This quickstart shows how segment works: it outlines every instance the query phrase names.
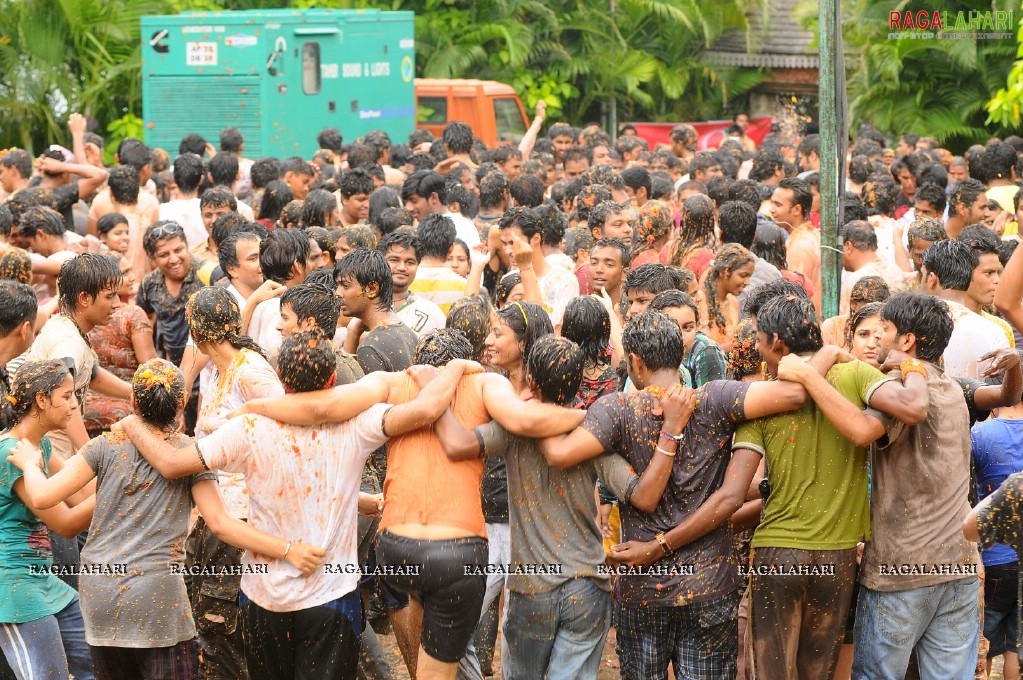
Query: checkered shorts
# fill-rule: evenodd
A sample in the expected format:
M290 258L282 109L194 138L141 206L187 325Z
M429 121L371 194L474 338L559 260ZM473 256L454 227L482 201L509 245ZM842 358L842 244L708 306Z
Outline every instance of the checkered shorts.
M680 607L626 607L616 602L614 610L618 653L620 661L622 680L666 680L668 664L672 664L677 678L734 678L736 674L736 659L738 651L737 609L741 593L737 591L720 598Z

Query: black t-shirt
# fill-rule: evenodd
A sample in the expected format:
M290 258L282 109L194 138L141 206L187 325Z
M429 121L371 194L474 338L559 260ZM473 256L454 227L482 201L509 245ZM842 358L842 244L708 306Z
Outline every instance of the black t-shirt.
M365 334L355 356L366 375L376 371L397 372L409 368L413 363L418 337L409 327L399 321L383 324Z
M507 524L509 520L508 491L508 484L506 464L503 456L488 456L485 461L485 469L481 484L482 509L486 523L498 523Z
M62 215L67 231L74 231L73 207L80 200L78 182L72 181L67 184L52 188L42 188L38 187L25 189L20 192L27 205L36 205L50 207Z

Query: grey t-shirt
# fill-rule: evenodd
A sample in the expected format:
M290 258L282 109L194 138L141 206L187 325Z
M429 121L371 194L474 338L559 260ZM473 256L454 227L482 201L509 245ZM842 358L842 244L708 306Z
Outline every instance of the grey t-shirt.
M207 472L176 480L166 480L150 466L123 433L108 433L90 441L80 451L97 476L97 499L87 543L81 554L81 565L113 570L119 565L126 565L126 573L82 574L79 581L86 640L90 645L135 648L167 647L195 637L196 632L182 574L171 574L171 564L182 565L192 503L190 486L205 479L216 479L216 473ZM186 436L174 434L168 441L175 447L184 448L192 442Z
M598 567L604 563L602 537L596 522L597 508L593 489L598 476L616 496L627 502L639 479L625 460L616 454L606 454L567 469L549 468L535 440L509 434L496 420L476 428L488 456L503 455L507 469L511 546L511 570L533 567L530 565L560 566L560 573L510 574L506 583L511 591L524 594L549 592L567 581L578 578L593 578L604 590L610 590L609 574L598 573Z

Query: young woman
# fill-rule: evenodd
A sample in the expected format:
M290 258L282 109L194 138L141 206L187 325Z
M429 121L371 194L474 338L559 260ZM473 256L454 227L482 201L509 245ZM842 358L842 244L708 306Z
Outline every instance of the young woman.
M884 303L872 302L863 305L851 315L846 327L846 346L854 357L875 367L881 366L878 359L884 332L880 314Z
M271 559L283 559L308 576L322 561L323 550L296 540L272 536L226 514L214 474L207 472L167 481L148 464L122 432L113 432L93 439L57 473L47 479L39 468L44 456L34 445L22 441L7 460L23 471L25 495L38 508L51 508L97 479L96 511L82 555L83 568L94 568L105 573L80 576L82 616L97 678L111 680L135 676L139 668L147 678L158 670L162 677L195 677L199 648L183 576L180 569L193 499L207 524L222 539ZM185 399L184 376L166 360L152 359L138 368L132 381L132 407L149 426L163 430L168 440L178 448L190 445L191 439L173 431Z
M293 192L287 184L279 180L275 180L268 183L264 191L256 221L269 229L274 229L280 220L283 210L294 198Z
M575 404L575 408L588 409L599 397L618 390L618 374L611 362L612 357L611 340L613 315L594 297L576 297L567 304L562 324L562 336L578 344L585 357L585 365Z
M705 195L699 194L688 197L683 203L681 210L681 221L674 245L671 249L670 264L692 271L697 278L701 278L714 257L713 249L716 245L715 230L715 212L713 202Z
M90 680L94 677L91 657L86 643L78 592L51 573L53 558L47 527L69 539L86 529L92 517L96 499L89 489L47 509L33 507L29 499L22 471L6 459L20 443L41 451L36 460L44 474L57 474L64 468L60 456L53 456L48 432L66 428L77 406L73 381L67 366L60 360L26 361L14 374L8 398L15 423L0 441L0 647L18 678L52 678L67 680L70 671L77 680Z
M525 296L521 275L517 272L513 272L502 277L498 283L495 293L495 308L502 309L506 306L523 300Z
M751 253L739 244L728 244L719 248L711 265L704 283L705 298L702 302L704 308L701 313L705 331L723 350L727 354L732 345L735 327L739 319L739 311L738 298L748 285L753 272L755 262Z
M500 368L507 372L509 380L520 397L527 400L531 398L531 393L526 382L525 370L526 358L536 340L555 331L547 313L538 305L528 302L517 301L509 304L496 312L492 329L485 342L490 365Z
M817 290L811 281L800 273L787 270L786 232L781 228L774 225L768 225L758 229L751 249L754 254L776 267L785 279L799 284L812 299Z
M453 244L448 256L447 263L448 268L464 278L469 276L471 261L469 249L467 245L461 239L456 239Z
M99 218L97 225L100 242L112 252L126 255L129 247L129 222L125 216L117 212L111 212Z
M662 248L667 244L673 224L674 218L672 210L664 204L657 201L647 201L639 211L639 222L637 238L637 242L631 258L630 268L633 269L643 264L660 262L659 255Z

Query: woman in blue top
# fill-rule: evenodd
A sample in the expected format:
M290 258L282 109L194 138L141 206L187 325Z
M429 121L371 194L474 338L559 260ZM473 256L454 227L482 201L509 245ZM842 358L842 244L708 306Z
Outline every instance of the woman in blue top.
M52 574L53 562L48 527L61 536L73 538L88 527L95 505L94 484L90 484L67 500L45 511L28 505L21 470L6 461L9 452L22 438L41 449L44 474L54 474L64 467L59 457L52 457L48 431L65 428L77 407L73 380L66 365L58 360L25 362L14 375L8 400L12 405L16 423L0 440L0 647L18 678L40 678L67 680L70 671L77 680L94 680L90 651L84 636L84 626L77 592Z

